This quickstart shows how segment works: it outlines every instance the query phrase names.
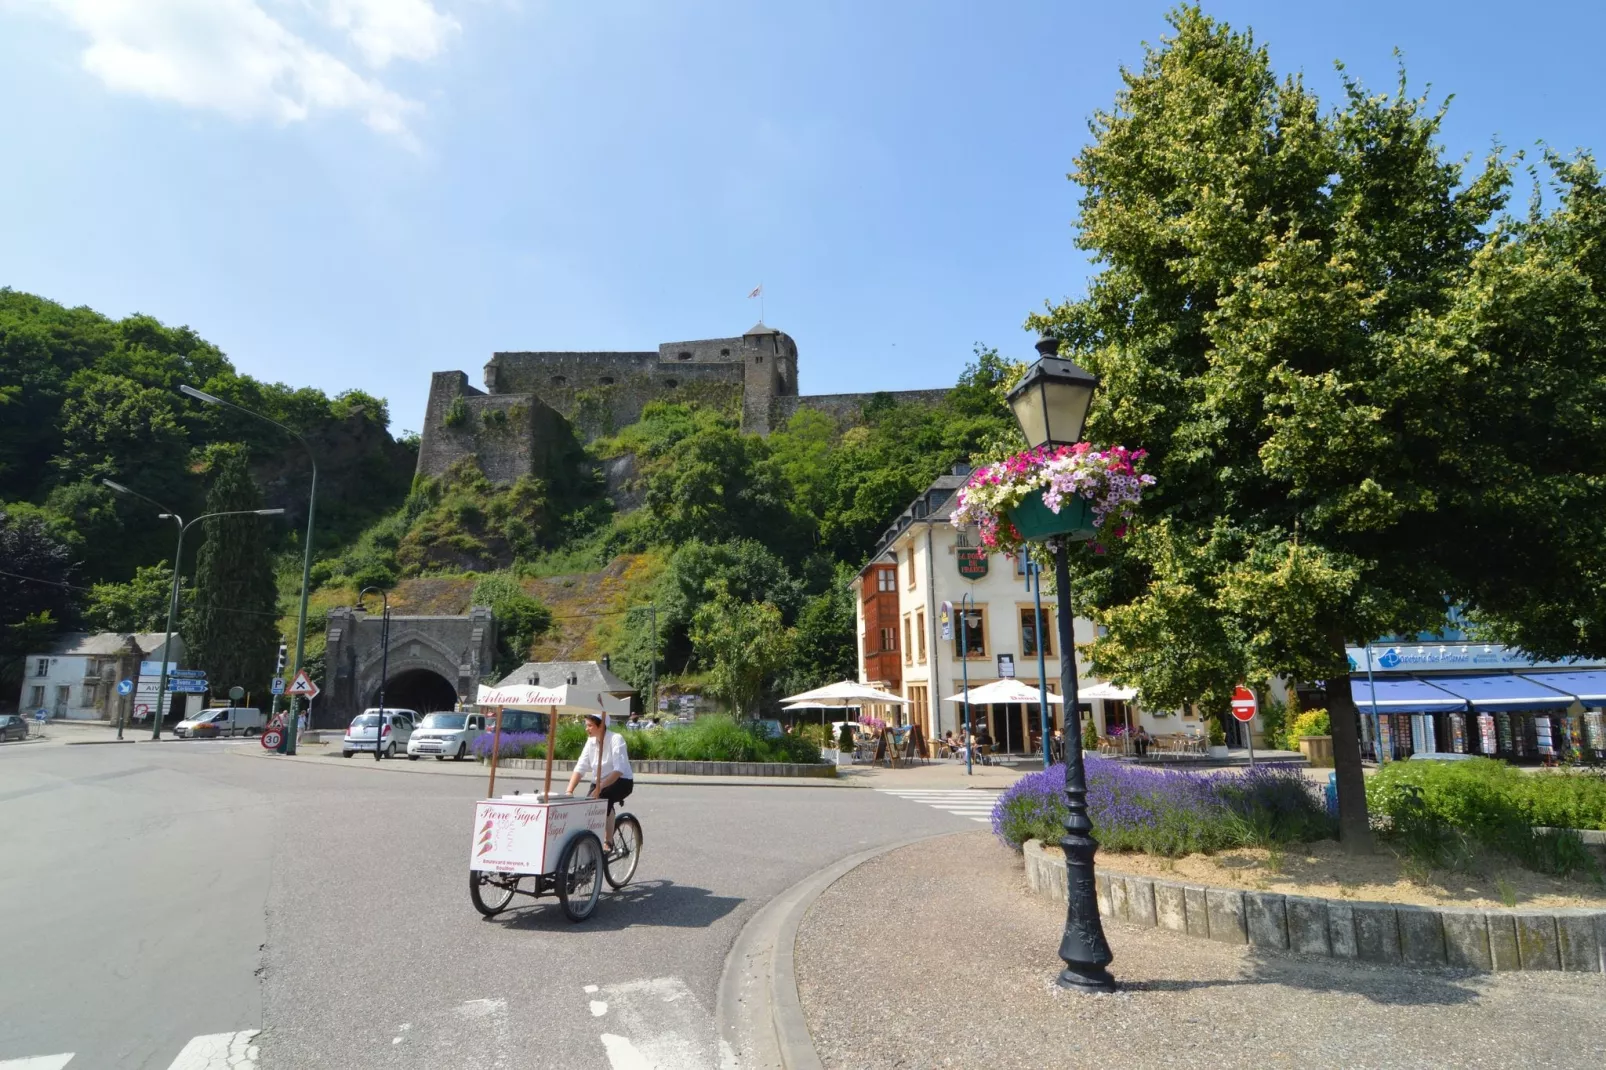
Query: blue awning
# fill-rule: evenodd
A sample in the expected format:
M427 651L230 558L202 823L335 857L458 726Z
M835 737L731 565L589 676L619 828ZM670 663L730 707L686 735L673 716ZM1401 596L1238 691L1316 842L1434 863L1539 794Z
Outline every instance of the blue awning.
M1422 713L1464 710L1468 701L1416 678L1376 675L1370 682L1364 674L1350 676L1352 698L1357 708L1364 713Z
M1515 673L1496 673L1482 675L1434 676L1430 679L1434 686L1466 699L1477 712L1515 712L1565 709L1573 704L1573 695Z
M1579 699L1585 705L1598 705L1606 703L1606 670L1577 670L1556 672L1538 672L1525 674L1525 678L1550 688L1564 692Z

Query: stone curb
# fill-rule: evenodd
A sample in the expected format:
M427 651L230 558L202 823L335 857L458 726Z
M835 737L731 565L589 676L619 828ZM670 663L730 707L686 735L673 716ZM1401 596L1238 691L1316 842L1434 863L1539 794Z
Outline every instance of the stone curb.
M721 1066L750 1070L818 1070L822 1067L805 1019L797 989L793 957L798 928L816 899L828 888L863 863L893 851L928 840L954 835L947 832L908 838L851 855L811 875L774 897L745 924L726 957L716 997L716 1021L721 1050Z
M652 774L718 776L816 778L836 778L837 765L823 763L815 765L789 763L640 760L631 762L633 772ZM540 759L503 759L498 762L498 769L511 768L545 770L545 761ZM572 772L575 762L554 759L552 767L555 772Z
M1130 876L1100 868L1096 876L1098 905L1102 915L1137 925L1156 927L1188 936L1259 948L1393 965L1453 967L1491 972L1510 970L1606 973L1606 909L1492 910L1349 901L1204 886L1154 878ZM1066 901L1066 868L1063 860L1049 856L1038 841L1029 840L1022 846L1028 887L1035 893Z

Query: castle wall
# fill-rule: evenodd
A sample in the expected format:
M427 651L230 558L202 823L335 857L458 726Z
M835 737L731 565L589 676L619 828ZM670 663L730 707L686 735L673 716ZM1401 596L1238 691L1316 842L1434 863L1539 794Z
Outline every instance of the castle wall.
M462 372L435 374L420 445L417 475L439 477L460 459L473 458L487 477L497 484L511 484L524 475L545 476L569 460L565 450L573 436L561 415L532 395L488 395L468 385Z
M744 369L739 359L717 357L722 348L739 352L740 340L727 339L708 342L670 344L656 353L593 353L507 352L495 354L487 369L486 383L498 394L534 394L568 419L584 442L609 435L639 420L646 403L655 400L697 402L739 415L742 400ZM659 360L662 352L675 354L671 361ZM695 353L685 361L678 358L679 352Z
M793 414L801 409L808 409L827 413L846 426L860 422L862 407L873 399L884 397L898 403L933 406L940 404L950 393L945 389L932 389L822 395L782 396L771 399L769 418L771 427L776 430L784 426Z

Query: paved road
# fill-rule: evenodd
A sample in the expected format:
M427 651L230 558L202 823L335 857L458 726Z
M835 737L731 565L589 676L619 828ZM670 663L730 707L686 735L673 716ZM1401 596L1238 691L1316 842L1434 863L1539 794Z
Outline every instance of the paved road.
M837 858L912 835L976 826L965 816L879 791L780 787L646 786L629 802L644 824L647 846L634 888L605 898L589 922L571 926L551 899L486 921L468 903L466 877L472 806L484 783L459 776L397 775L354 762L292 763L247 754L253 745L203 742L74 747L41 744L0 750L0 900L19 909L25 922L10 927L0 965L0 991L27 1013L0 1015L0 1070L243 1066L247 1041L260 1049L256 1065L273 1070L325 1067L490 1068L560 1065L574 1070L718 1066L711 1014L725 954L743 924L768 898ZM9 1063L71 1053L71 1062Z

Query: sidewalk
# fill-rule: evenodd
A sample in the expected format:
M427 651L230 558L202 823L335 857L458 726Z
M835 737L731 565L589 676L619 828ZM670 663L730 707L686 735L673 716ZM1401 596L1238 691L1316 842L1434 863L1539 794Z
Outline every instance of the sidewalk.
M818 897L797 931L793 960L802 1007L818 1058L828 1070L953 1067L1041 1070L1045 1067L1206 1068L1210 1070L1365 1067L1411 1068L1540 1066L1592 1070L1606 1064L1606 1038L1598 1029L1606 981L1586 974L1477 974L1382 967L1250 950L1107 921L1119 992L1092 997L1065 992L1054 985L1064 908L1026 892L1021 862L985 831L934 839L876 857L843 876Z

